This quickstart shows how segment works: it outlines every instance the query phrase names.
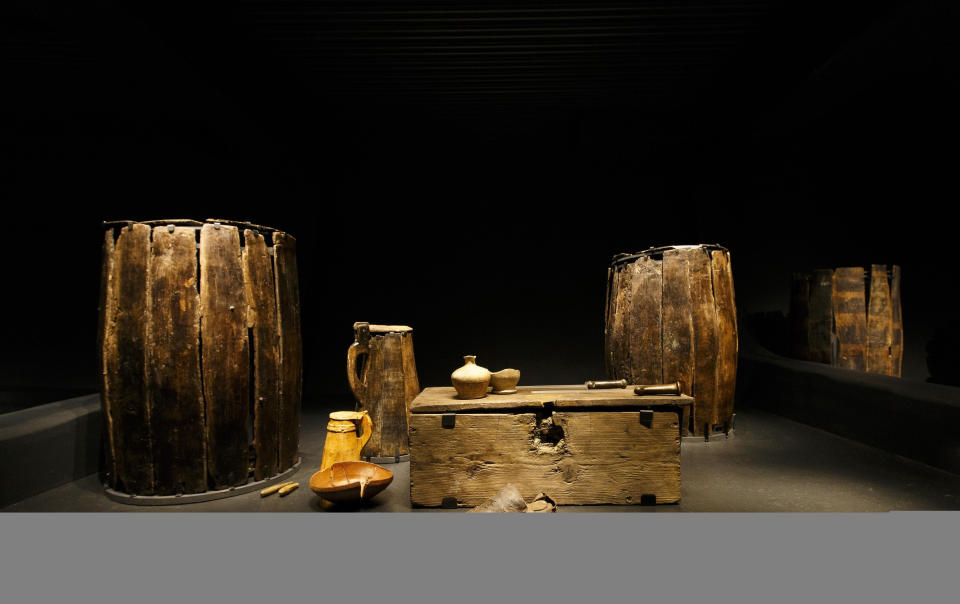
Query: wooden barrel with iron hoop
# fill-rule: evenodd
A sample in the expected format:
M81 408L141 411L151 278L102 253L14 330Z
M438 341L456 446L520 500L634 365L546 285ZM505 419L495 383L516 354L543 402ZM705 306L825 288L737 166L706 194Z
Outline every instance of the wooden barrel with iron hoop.
M119 221L105 223L100 301L99 347L102 409L105 421L106 493L116 500L142 504L184 503L245 492L289 475L299 463L298 451L302 373L299 294L295 238L269 227L223 220L160 220L139 222Z
M693 412L683 422L688 434L705 437L715 433L729 433L733 420L738 348L738 335L733 282L729 251L722 246L712 244L656 247L637 253L616 255L609 268L605 320L605 363L608 376L613 379L625 379L632 384L653 384L680 381L683 394L694 396Z

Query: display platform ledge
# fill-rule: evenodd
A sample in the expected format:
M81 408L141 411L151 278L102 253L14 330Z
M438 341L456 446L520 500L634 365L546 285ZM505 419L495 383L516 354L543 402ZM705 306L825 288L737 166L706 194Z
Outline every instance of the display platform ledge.
M90 394L20 410L0 415L0 507L78 479L98 471L100 457L101 415L99 394Z
M818 363L790 359L763 352L741 353L738 380L738 407L762 409L866 444L958 474L960 469L960 388L907 380L834 367Z

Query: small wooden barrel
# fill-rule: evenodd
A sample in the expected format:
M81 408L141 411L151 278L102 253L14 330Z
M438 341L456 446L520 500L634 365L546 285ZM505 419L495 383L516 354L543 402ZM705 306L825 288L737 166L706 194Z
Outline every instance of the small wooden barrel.
M298 448L302 376L299 295L294 237L267 227L227 221L158 220L150 222L105 222L100 312L99 346L102 375L101 402L106 423L108 495L124 494L171 503L189 501L190 495L220 491L238 493L240 487L277 478L299 463Z
M791 344L793 355L797 358L829 364L839 367L898 377L902 374L903 335L901 301L901 270L899 266L871 265L868 270L861 267L847 267L794 274L791 301Z
M354 323L355 341L347 350L347 372L349 384L357 402L357 411L368 411L373 423L373 434L361 452L363 459L375 463L391 463L409 460L408 428L410 411L408 406L420 391L416 368L412 338L412 328L400 325L376 325L363 322Z
M625 379L632 384L655 384L680 381L682 392L695 398L691 417L681 420L688 434L705 437L717 432L729 433L733 420L738 348L738 337L733 283L729 251L718 245L693 245L652 248L643 252L615 256L609 269L605 321L605 362L608 376L613 379Z

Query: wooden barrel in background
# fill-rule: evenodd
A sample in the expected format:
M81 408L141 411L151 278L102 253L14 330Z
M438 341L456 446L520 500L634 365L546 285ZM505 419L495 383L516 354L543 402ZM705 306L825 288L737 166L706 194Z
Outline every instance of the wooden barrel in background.
M738 337L733 283L729 251L718 245L655 247L643 252L615 256L609 269L605 322L605 358L608 377L615 379L626 379L632 384L648 384L680 381L682 392L695 398L693 413L683 421L687 432L698 436L728 431L732 423L738 352Z
M267 227L230 221L159 220L155 221L106 223L103 246L99 341L102 406L106 422L107 480L110 490L136 496L177 496L232 489L280 475L299 463L298 450L302 375L299 291L294 237Z
M839 367L898 377L902 375L903 334L901 300L901 270L899 266L871 265L868 270L861 267L846 267L794 274L790 313L793 355L797 358L829 364Z

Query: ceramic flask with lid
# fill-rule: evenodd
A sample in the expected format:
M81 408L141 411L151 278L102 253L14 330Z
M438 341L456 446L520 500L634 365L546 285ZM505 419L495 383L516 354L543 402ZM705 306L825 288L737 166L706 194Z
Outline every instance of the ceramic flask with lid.
M464 357L465 364L456 370L451 375L451 381L458 394L459 398L464 399L475 399L485 397L490 382L491 376L490 372L486 368L476 365L476 356L469 355Z

